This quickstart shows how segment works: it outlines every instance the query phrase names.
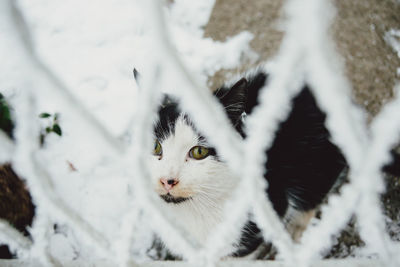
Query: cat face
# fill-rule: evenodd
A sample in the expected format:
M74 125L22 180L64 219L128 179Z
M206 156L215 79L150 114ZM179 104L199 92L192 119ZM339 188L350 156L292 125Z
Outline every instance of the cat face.
M151 155L150 166L153 187L155 191L166 203L178 205L193 203L211 206L218 206L219 202L227 197L232 190L237 180L231 172L225 162L219 159L215 149L213 148L196 128L189 116L181 112L177 103L166 97L158 111L158 118L154 125L154 148ZM244 87L241 81L240 86L236 85L229 89L223 88L215 95L220 101L233 125L237 125L243 111L241 102L234 98Z
M222 192L224 187L230 190L233 183L228 179L232 179L230 172L226 164L218 160L215 151L206 141L203 137L196 132L187 117L181 114L177 114L175 120L168 124L168 129L163 128L161 121L156 125L154 149L151 161L151 166L152 182L155 190L167 203L176 204L180 204L184 202L208 200L209 201L217 201L224 196L228 192Z
M176 218L180 226L201 244L205 244L209 233L223 218L222 212L225 201L230 195L239 179L231 172L226 163L219 158L215 150L197 130L188 116L178 110L177 104L171 103L159 109L159 115L154 127L154 149L149 153L150 161L150 175L153 189L162 199L161 208Z

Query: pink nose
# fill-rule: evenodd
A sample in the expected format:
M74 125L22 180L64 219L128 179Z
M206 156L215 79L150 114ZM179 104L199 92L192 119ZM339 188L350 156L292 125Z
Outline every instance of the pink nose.
M174 178L162 178L161 177L160 182L163 186L168 192L177 184L179 183L179 180Z

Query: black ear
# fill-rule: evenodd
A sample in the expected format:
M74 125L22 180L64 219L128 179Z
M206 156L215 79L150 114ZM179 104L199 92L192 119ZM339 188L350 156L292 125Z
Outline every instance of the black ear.
M246 105L245 110L246 114L251 114L253 108L259 104L259 100L258 100L260 92L267 82L268 76L265 72L259 72L248 78L249 79L247 89L248 91Z
M133 74L136 82L139 88L140 88L141 84L141 75L136 69L135 67L133 70Z
M161 103L160 105L162 108L172 104L177 104L176 99L175 99L169 95L167 94L163 94L162 98L161 99Z
M236 126L240 120L241 116L244 111L247 97L247 81L244 77L237 82L230 88L221 88L216 91L215 95L223 105L226 112L233 125Z

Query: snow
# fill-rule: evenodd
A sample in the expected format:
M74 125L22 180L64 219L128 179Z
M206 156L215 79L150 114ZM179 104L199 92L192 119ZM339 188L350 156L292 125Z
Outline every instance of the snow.
M12 24L3 23L2 30L5 38L1 48L2 56L10 61L7 68L2 69L1 90L15 107L23 104L27 107L25 115L21 113L16 118L21 121L31 120L30 124L16 130L19 135L15 162L20 174L25 174L35 201L38 205L38 215L32 230L36 247L30 253L46 263L46 256L42 253L49 247L51 256L63 261L79 258L89 260L100 256L113 258L120 251L111 251L110 255L104 255L90 245L91 241L74 231L85 227L85 221L106 240L119 240L124 232L116 231L122 227L133 228L123 223L125 212L137 203L132 203L132 171L126 171L126 167L90 128L94 122L91 118L80 118L72 113L74 102L77 110L85 106L105 128L101 129L109 140L126 138L134 116L138 89L131 72L135 66L144 75L149 68L154 48L145 33L152 24L141 7L146 5L144 1L59 1L41 0L37 1L21 0L18 5L28 25L35 52L46 68L51 69L53 77L47 82L30 70L32 64L25 61L26 53L9 53L9 51L24 51L24 46L20 43ZM190 1L177 1L164 9L168 20L168 28L179 55L205 88L207 77L222 68L234 68L247 53L253 55L249 50L249 42L252 38L251 34L244 32L223 43L203 38L203 27L210 16L214 0L194 2ZM66 203L84 222L76 223L57 213L48 201L53 199L52 194L44 195L38 177L30 179L33 166L28 151L35 151L28 134L39 130L30 127L38 127L44 121L34 116L41 112L60 113L60 123L63 133L62 137L49 133L44 147L35 156L51 178L48 182L61 204ZM146 223L135 223L134 234L140 235L133 244L129 244L136 259L147 259L146 250L151 245L153 234ZM64 93L51 91L54 82L67 90L76 98L70 99L61 98ZM8 160L13 149L10 144L1 154L1 161ZM44 230L53 223L62 226L62 232ZM8 3L4 1L1 11L5 13L4 20L10 15ZM35 103L20 97L30 91ZM7 140L1 136L2 144L7 144ZM141 220L148 220L145 215L140 215ZM136 221L135 217L127 221Z
M385 34L384 38L385 40L392 48L397 54L398 57L400 57L400 39L399 41L400 35L400 30L396 29L391 29Z
M51 261L94 260L103 258L124 266L133 258L137 261L148 260L147 249L151 246L154 230L168 245L178 247L186 259L210 264L222 256L226 245L235 239L231 233L239 229L248 211L252 211L267 240L273 240L279 251L279 256L289 262L305 266L332 243L331 236L339 231L354 212L360 223L360 234L371 250L381 255L387 264L396 264L396 246L390 241L383 228L384 219L377 200L383 189L379 169L387 158L387 152L399 137L400 121L396 120L400 105L399 97L385 107L368 130L364 114L350 102L349 93L351 89L327 32L335 10L328 1L312 0L305 2L293 0L286 4L287 21L285 39L271 69L271 80L261 96L261 105L248 120L249 138L243 143L229 125L219 106L206 89L207 76L223 68L235 68L244 57L255 58L248 45L253 36L245 31L221 43L203 37L203 28L211 13L215 0L200 1L176 0L161 10L155 1L138 0L90 1L19 0L18 5L30 29L24 29L24 22L12 12L13 0L0 3L0 29L6 38L0 44L0 53L6 64L0 68L0 88L16 109L16 146L0 134L0 143L7 148L0 152L0 162L12 159L19 174L25 177L37 207L37 217L31 231L35 242L27 254L26 240L11 231L9 226L1 222L2 240L9 241L21 256L29 256L47 264ZM143 154L150 145L150 125L159 91L168 91L181 98L183 108L189 113L237 174L244 178L225 209L226 221L216 228L206 247L200 249L189 234L174 226L174 217L159 210L156 203L160 200L150 193ZM259 167L264 160L264 149L270 145L279 121L287 116L290 98L298 92L304 79L312 85L319 104L328 114L327 125L335 142L342 148L350 165L350 184L343 187L340 196L332 196L323 208L322 218L306 230L300 246L292 242L264 193L266 185ZM39 153L35 133L42 122L37 116L40 112L60 113L61 137L50 133ZM144 77L139 89L134 81L132 71L135 66ZM391 30L386 38L396 50L398 45L391 38L398 35L398 31ZM30 35L19 35L18 30L29 30ZM58 230L51 230L55 222ZM298 31L301 26L309 31Z
M389 29L391 30L387 31L384 37L384 39L387 43L388 45L392 47L392 49L396 52L398 57L400 58L400 30L398 29ZM397 68L396 74L398 75L396 76L400 76L400 68Z

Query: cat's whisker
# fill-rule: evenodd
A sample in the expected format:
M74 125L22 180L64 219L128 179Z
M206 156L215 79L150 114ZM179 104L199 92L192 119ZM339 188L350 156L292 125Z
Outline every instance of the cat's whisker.
M228 105L224 107L225 110L234 111L240 111L244 110L242 108L244 103L240 102L241 103L235 103Z
M202 203L207 205L208 206L218 207L218 198L213 198L208 194L199 194L197 199Z
M219 197L221 195L220 192L215 192L208 190L197 189L195 192L198 194L203 195L207 195L209 197L214 197L212 196Z
M223 186L218 184L209 184L201 183L203 184L198 184L197 187L209 189L224 191L226 191L226 187Z

